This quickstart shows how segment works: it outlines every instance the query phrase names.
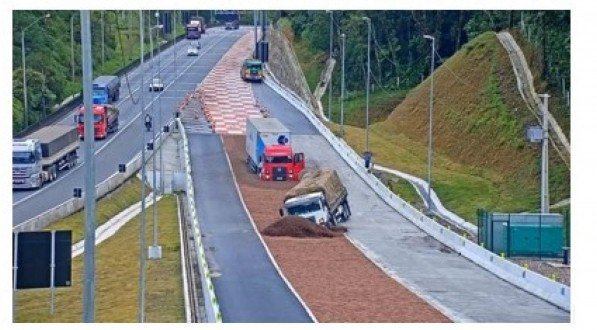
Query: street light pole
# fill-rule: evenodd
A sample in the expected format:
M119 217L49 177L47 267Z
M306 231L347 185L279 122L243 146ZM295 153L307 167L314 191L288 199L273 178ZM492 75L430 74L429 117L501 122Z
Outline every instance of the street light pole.
M24 128L28 127L28 104L27 92L26 69L25 46L25 41L24 37L25 31L36 23L43 18L49 18L51 13L48 13L40 17L21 30L21 39L22 61L23 83L23 91L24 113Z
M545 214L549 212L549 200L548 177L548 141L549 137L548 132L549 128L548 115L548 100L550 96L549 94L542 94L538 95L542 98L542 127L543 131L542 148L542 155L541 178L541 213Z
M341 49L342 53L341 60L342 69L341 82L341 114L340 118L341 130L341 136L344 137L344 109L345 87L345 40L346 36L343 32L340 37L341 37Z
M96 195L95 186L94 130L94 120L92 98L91 92L92 88L92 75L93 69L91 47L91 34L90 11L86 10L80 11L83 78L84 120L85 171L85 235L84 248L83 307L83 321L87 323L94 322L95 318L95 199Z
M138 300L138 323L144 323L145 319L145 314L144 310L145 304L145 280L146 272L145 265L146 239L145 234L146 230L145 207L146 209L145 196L146 170L145 169L145 132L143 124L141 127L141 170L142 174L141 195L141 211L140 234L139 260L140 266ZM146 88L144 81L144 69L141 67L141 79L140 96L141 118L145 119L144 88ZM143 13L141 9L139 12L141 49L141 63L143 63L143 51L144 29Z
M333 45L333 11L329 10L330 16L330 30L329 57L329 61L331 67L333 55L332 57ZM333 90L332 85L333 69L330 74L329 84L328 105L328 120L332 121L331 120L332 97Z
M369 152L369 98L370 76L370 53L371 19L368 17L363 17L363 20L367 21L368 25L367 51L367 68L366 91L366 141L365 146L366 152Z
M424 38L431 40L432 45L431 56L431 64L430 69L431 81L429 101L429 120L428 143L428 175L427 200L427 207L429 211L431 208L431 199L430 195L431 189L431 176L432 154L432 116L433 110L434 76L434 68L435 40L433 36L428 35L424 35Z

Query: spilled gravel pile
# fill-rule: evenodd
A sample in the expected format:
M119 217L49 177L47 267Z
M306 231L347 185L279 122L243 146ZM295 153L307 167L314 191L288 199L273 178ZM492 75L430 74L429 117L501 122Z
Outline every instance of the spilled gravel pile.
M316 224L304 218L296 216L287 216L280 219L262 230L262 234L268 236L285 236L301 238L329 238L342 236L346 229L345 227L337 227L330 229L324 226Z

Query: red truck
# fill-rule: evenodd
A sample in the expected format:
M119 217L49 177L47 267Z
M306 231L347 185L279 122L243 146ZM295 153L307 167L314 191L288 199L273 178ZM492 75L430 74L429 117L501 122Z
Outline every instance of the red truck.
M119 112L117 108L111 105L93 105L94 121L94 139L105 139L108 134L118 130L118 120ZM80 139L84 139L84 115L85 111L82 105L78 110L76 115L77 123L77 130Z
M304 157L304 153L298 153L294 154L291 145L272 145L264 147L262 167L260 174L260 179L267 181L283 181L288 180L295 181L299 181L299 175L305 166Z
M305 167L304 153L293 153L291 145L291 133L284 125L274 118L248 118L246 128L246 141L247 163L252 172L259 173L260 179L268 181L284 181L288 180L295 181L299 180L300 173Z

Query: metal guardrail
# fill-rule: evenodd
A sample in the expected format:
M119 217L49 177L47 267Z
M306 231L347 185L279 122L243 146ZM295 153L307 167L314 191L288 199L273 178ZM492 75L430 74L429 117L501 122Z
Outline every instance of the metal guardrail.
M399 213L422 230L468 259L499 277L565 310L570 312L570 287L557 282L524 268L487 250L473 242L444 227L425 215L395 194L373 175L368 173L364 167L364 160L343 140L339 139L324 125L303 100L280 84L268 69L268 79L264 82L292 104L316 127L321 134L353 170L358 175L369 185L376 194Z
M185 128L178 117L176 121L180 131L182 139L184 156L184 167L186 175L186 188L188 209L191 217L192 223L195 246L197 253L197 257L201 275L201 280L207 317L207 321L211 323L222 323L222 316L211 278L211 273L208 266L199 223L198 214L196 209L192 175L188 140L186 134Z

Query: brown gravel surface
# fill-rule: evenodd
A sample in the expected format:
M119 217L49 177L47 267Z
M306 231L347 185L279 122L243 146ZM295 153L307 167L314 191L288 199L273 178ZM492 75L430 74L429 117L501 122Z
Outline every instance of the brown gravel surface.
M282 236L264 236L262 236L284 274L320 322L451 322L448 318L406 288L389 277L369 260L343 236L328 238L301 238ZM230 158L234 172L244 200L260 232L279 220L278 210L282 202L284 194L296 182L272 182L260 181L257 176L247 171L245 159L245 136L223 136L224 144Z

